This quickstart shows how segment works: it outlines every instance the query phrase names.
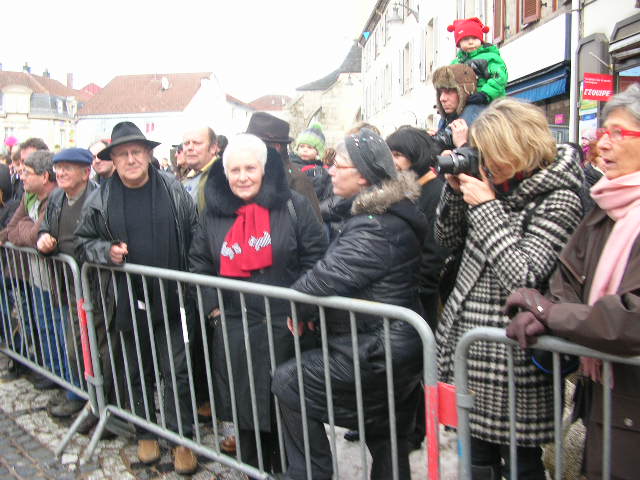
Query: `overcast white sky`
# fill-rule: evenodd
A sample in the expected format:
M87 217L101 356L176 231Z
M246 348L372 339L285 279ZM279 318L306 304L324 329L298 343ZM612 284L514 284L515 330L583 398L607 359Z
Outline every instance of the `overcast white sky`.
M291 93L296 87L326 75L339 66L362 29L376 0L180 0L167 3L143 0L62 0L51 2L36 0L12 1L0 29L1 61L4 70L19 71L26 60L32 68L32 73L41 75L46 67L54 78L65 84L67 71L74 74L74 89L92 82L104 87L113 76L125 74L213 71L217 74L227 92L247 102L267 93Z

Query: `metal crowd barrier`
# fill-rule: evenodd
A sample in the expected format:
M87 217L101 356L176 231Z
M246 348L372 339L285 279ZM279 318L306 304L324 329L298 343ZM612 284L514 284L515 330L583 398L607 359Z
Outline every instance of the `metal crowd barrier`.
M98 412L95 391L85 378L78 305L82 298L82 294L79 269L74 259L68 255L42 256L33 248L17 247L9 243L0 246L0 269L2 276L0 290L0 331L3 341L0 352L56 383L63 388L90 402L94 412ZM57 447L55 453L60 456L74 431L73 427ZM89 412L85 409L74 424L75 428Z
M455 357L455 383L457 391L460 479L471 479L470 430L469 414L473 406L474 396L468 385L467 357L473 343L481 341L508 344L508 366L510 437L510 478L517 479L516 420L516 394L513 361L514 349L520 349L518 343L506 337L504 329L485 327L478 327L464 334L457 345ZM560 354L567 354L595 358L603 361L603 451L602 478L606 480L610 479L611 463L611 407L612 363L640 366L640 357L622 357L601 352L551 336L540 336L535 345L535 349L553 352L553 382L555 463L555 478L559 480L563 478L564 471L563 462L562 412L563 408L561 362Z
M142 322L135 315L131 315L132 329L126 342L135 344L138 372L142 371L141 339L149 335L154 374L140 379L144 389L145 382L156 383L151 399L143 393L144 414L136 414L130 405L134 402L129 371L134 366L131 361L118 369L118 357L125 358L123 333L108 329L108 353L112 367L113 390L110 394L101 388L97 389L100 419L85 454L90 459L103 429L115 417L131 423L173 443L190 448L197 454L259 479L274 478L264 469L257 411L254 381L249 368L250 398L234 399L234 375L229 362L229 344L225 332L224 343L234 428L238 432L237 402L251 402L258 456L258 469L220 451L220 433L217 426L214 394L212 388L213 367L210 362L209 340L206 325L208 312L203 312L203 288L215 289L221 310L220 320L226 333L223 290L238 296L243 307L242 318L247 364L252 364L245 299L256 296L264 298L269 347L270 369L272 375L276 367L272 331L270 304L276 300L289 302L295 323L300 304L312 305L319 314L330 433L329 437L335 478L340 478L335 439L336 433L332 387L329 381L327 338L325 323L325 310L331 308L349 312L352 342L357 345L356 314L370 314L383 318L385 337L385 357L387 369L388 409L394 478L398 478L397 449L395 434L396 426L389 327L392 320L406 322L414 328L422 343L423 380L426 391L427 432L426 436L429 478L439 479L438 397L435 342L433 334L422 317L405 308L341 297L312 297L289 289L185 272L128 264L119 267L85 264L82 269L83 292L93 292L86 296L84 306L87 314L90 337L95 338L93 319L97 308L103 310L103 317L108 318L109 298L118 298L117 289L126 286L130 310L137 306L146 313L147 322ZM173 382L174 405L179 406L178 396L187 396L190 409L188 417L194 427L193 439L183 436L184 426L179 411L177 415L178 432L167 428L158 362L159 349L167 347L172 360L171 343L156 346L156 336L163 332L167 338L171 329L167 311L167 284L177 288L181 318L180 332L186 353L189 391L176 391L176 370L170 361L171 378L164 378L164 382ZM205 369L209 401L212 408L211 426L202 427L198 422L194 386L195 369ZM364 437L363 387L361 383L358 358L355 354L354 363L358 421L361 433L360 452L363 479L368 479L367 452ZM196 302L195 328L199 328L204 354L204 365L192 365L189 353L193 347L185 313L190 298ZM311 478L308 438L301 372L301 348L299 336L293 336L303 416L307 474ZM282 425L276 397L275 402L277 433L281 465L286 465ZM159 324L151 326L151 301L161 301L163 317ZM103 385L103 365L98 361L93 361L94 384ZM154 396L158 397L159 413L155 422L151 420L151 411L154 407ZM151 298L159 288L160 298ZM240 459L242 446L238 444L237 453ZM141 285L144 299L140 297ZM135 299L132 291L138 291Z

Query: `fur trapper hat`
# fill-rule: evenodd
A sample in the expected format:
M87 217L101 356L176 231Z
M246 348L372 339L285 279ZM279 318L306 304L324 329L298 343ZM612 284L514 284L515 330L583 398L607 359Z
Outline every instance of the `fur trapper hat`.
M467 98L477 92L477 76L472 68L464 64L454 64L441 67L433 72L432 82L437 92L437 104L440 115L445 115L439 98L441 89L456 89L459 97L459 104L456 112L459 116L466 106Z

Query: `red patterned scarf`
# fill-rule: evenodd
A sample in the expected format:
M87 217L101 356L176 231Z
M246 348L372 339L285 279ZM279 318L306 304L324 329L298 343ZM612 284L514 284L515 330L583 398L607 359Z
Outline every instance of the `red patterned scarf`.
M220 252L220 275L227 277L250 277L252 271L271 266L273 261L270 228L270 213L268 209L256 204L250 204L240 207L236 212L237 218L226 236Z

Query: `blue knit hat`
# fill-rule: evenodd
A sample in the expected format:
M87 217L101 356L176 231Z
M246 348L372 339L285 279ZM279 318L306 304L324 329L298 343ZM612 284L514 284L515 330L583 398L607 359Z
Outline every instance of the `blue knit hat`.
M305 144L310 146L316 149L320 158L323 156L325 147L325 137L322 131L322 127L319 123L315 123L307 129L302 132L296 139L296 151L300 144Z
M61 162L67 162L76 163L88 166L91 166L93 159L93 155L89 150L82 148L71 148L60 151L53 158L53 164Z

